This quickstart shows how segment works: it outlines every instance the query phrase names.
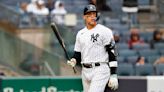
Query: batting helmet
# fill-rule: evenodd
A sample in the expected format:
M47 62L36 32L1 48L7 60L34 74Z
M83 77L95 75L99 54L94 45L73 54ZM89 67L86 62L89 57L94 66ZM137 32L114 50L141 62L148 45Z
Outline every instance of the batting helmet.
M97 14L97 10L95 5L89 4L91 5L87 5L84 9L83 15L84 14L85 15L89 12L96 12Z

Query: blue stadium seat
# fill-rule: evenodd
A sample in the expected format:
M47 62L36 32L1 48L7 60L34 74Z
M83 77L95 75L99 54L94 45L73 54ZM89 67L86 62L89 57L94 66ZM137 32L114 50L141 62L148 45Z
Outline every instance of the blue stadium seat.
M145 41L148 42L152 39L153 35L153 32L141 32L139 33L141 38ZM143 0L143 1L144 1L145 0Z
M137 44L133 45L133 50L138 50L136 51L143 50L150 50L150 45L147 43L143 43L145 44Z
M161 56L164 56L164 50L161 50L159 51Z
M139 6L150 5L150 0L138 0L138 4Z
M155 65L155 71L156 75L164 75L164 64L159 64Z
M122 56L126 58L127 57L133 56L137 56L137 52L135 50L131 50L127 49L125 50L119 50L119 56Z
M157 0L158 5L159 9L159 14L164 14L164 10L163 12L164 9L163 0Z
M123 13L122 12L121 8L122 6L122 0L106 0L108 5L111 7L112 11L113 12L117 14Z
M120 56L118 57L117 58L118 63L125 63L125 58Z
M126 61L129 63L133 64L133 66L136 62L139 56L130 56L126 58Z
M155 43L154 46L155 49L160 50L164 50L164 43Z
M124 63L120 64L118 66L117 72L119 76L129 76L134 75L134 69L132 64Z
M115 19L108 18L110 17L108 16L104 18L106 20L104 20L106 24L109 24L114 25L112 24L116 25L119 25L120 24L120 20L115 18Z
M121 50L125 50L129 49L128 44L126 43L117 43L116 45L116 49Z
M158 55L154 55L156 56L148 56L147 59L147 63L153 64L153 63L159 58L161 57Z
M127 32L125 31L126 32L120 31L122 35L122 39L126 42L128 42L128 41L130 38L130 32L128 30Z
M114 28L119 31L121 31L128 32L129 30L129 25L125 25L119 24L120 25L116 25Z
M152 64L147 64L143 65L135 65L136 74L137 76L141 76L154 75L154 69Z
M154 49L155 50L139 50L138 52L140 56L144 56L146 58L149 56L155 56L160 55L159 51Z

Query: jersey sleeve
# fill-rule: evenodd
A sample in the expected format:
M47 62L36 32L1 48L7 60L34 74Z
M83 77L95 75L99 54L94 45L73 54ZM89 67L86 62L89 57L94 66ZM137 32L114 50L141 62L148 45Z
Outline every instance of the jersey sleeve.
M107 28L103 31L103 38L102 36L103 40L103 45L105 46L109 44L110 42L114 40L112 32L113 31Z
M81 52L80 42L79 35L77 34L75 43L74 50L74 51L79 52Z

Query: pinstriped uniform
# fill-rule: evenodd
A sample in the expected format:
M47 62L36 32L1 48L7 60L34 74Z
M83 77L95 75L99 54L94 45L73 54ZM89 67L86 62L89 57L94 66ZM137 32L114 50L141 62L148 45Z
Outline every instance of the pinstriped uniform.
M109 59L108 54L106 51L105 46L109 44L113 39L112 30L100 24L97 24L95 27L90 30L89 31L86 27L79 31L76 37L76 39L74 51L81 52L81 62L82 64L89 63L89 64L100 63L100 66L94 66L91 68L87 68L83 67L82 70L82 74L83 86L84 92L103 92L106 85L109 79L110 75L110 70L108 64L107 64Z

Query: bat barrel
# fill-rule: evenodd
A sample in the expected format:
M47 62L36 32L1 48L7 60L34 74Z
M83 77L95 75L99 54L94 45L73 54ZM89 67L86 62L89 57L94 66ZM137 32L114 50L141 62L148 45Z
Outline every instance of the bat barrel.
M51 23L51 27L53 31L55 34L55 35L57 38L59 42L59 43L63 49L67 60L70 60L70 58L66 50L65 46L64 41L59 33L56 25L54 24L56 23ZM74 67L73 68L74 73L76 73L76 71Z

